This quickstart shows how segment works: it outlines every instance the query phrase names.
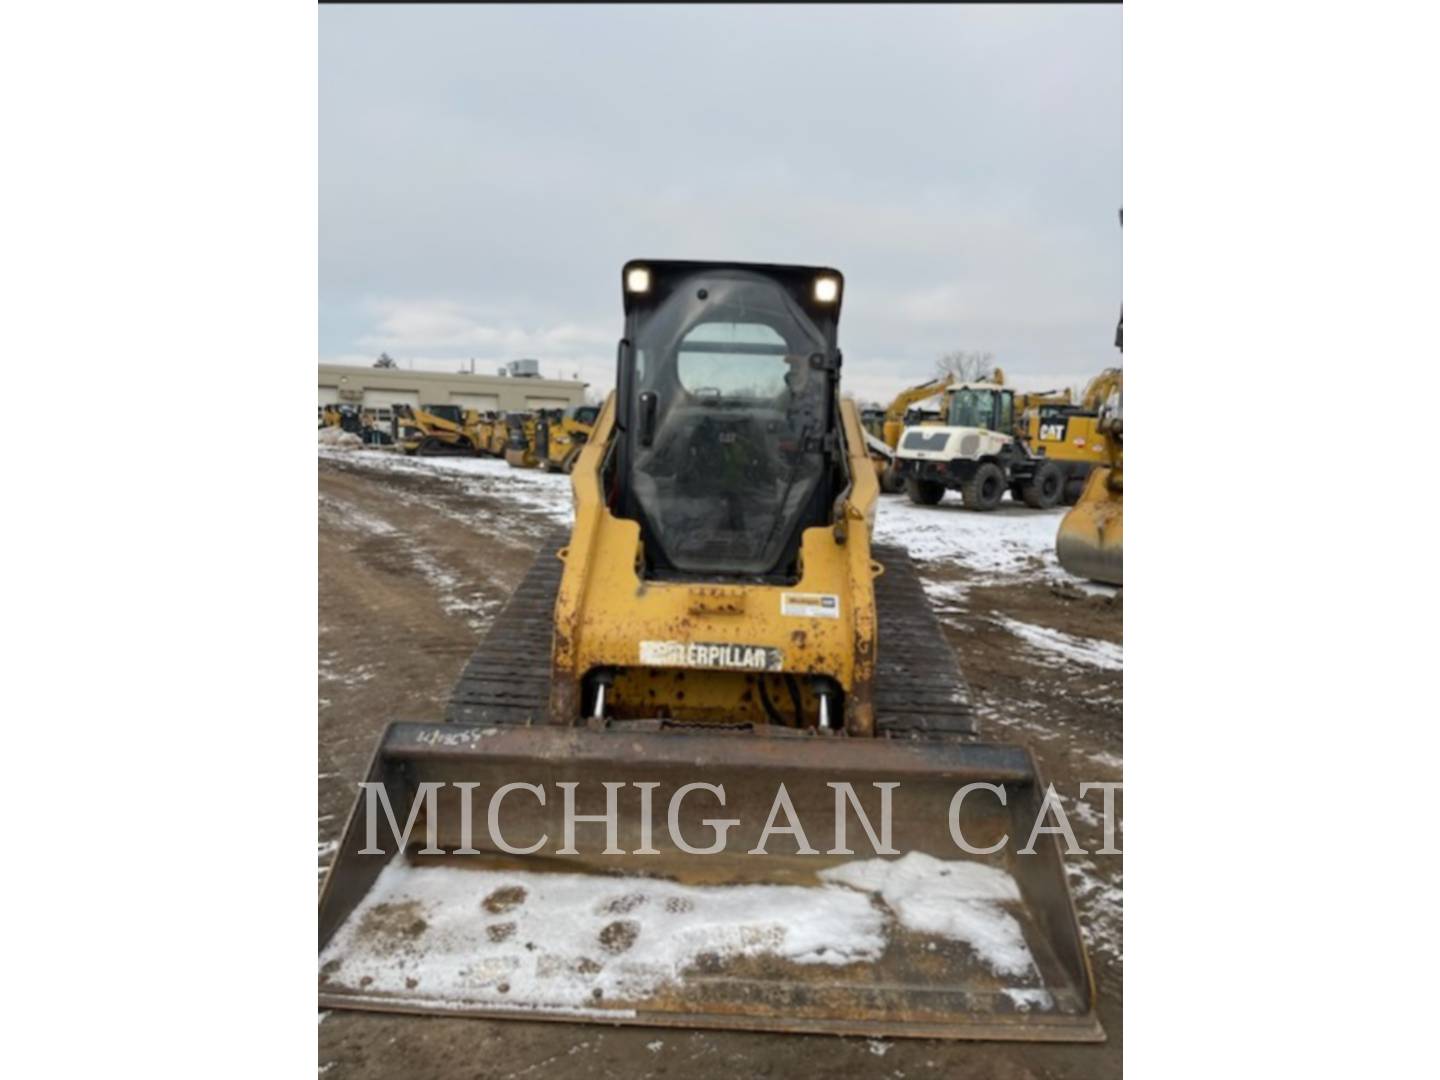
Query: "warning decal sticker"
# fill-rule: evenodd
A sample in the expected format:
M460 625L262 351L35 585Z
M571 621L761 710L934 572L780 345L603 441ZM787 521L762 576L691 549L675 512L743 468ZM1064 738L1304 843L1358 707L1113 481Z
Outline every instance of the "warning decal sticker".
M840 612L839 598L836 594L782 593L780 600L781 614L786 616L815 617L838 619Z

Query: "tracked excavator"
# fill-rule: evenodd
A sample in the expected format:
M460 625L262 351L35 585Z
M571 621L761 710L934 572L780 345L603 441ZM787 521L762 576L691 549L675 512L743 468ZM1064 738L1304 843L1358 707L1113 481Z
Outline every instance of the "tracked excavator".
M623 266L624 331L617 350L617 381L573 470L574 527L537 543L538 557L460 677L443 723L394 722L382 735L319 898L319 988L322 1007L529 1019L869 1035L1062 1041L1099 1041L1093 982L1054 836L1032 834L1047 789L1027 749L981 739L963 675L904 549L871 542L878 487L854 403L841 399L838 326L845 281L831 268L648 260Z
M1087 389L1086 397L1100 402L1094 422L1096 434L1102 441L1104 461L1091 470L1078 500L1061 521L1056 539L1056 556L1062 567L1076 576L1115 586L1123 586L1123 419L1122 412L1123 380L1121 367L1105 370ZM1115 346L1123 351L1123 315L1117 326Z

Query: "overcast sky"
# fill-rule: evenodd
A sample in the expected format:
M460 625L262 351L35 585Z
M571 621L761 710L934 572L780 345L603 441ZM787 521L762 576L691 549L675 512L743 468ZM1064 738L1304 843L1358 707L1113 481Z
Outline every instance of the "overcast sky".
M620 327L620 266L631 257L723 259L834 265L848 278L841 330L845 386L863 399L880 399L930 374L936 357L949 349L990 350L1021 386L1076 385L1116 358L1111 343L1121 298L1121 9L1117 7L816 7L322 7L320 11L320 358L369 364L381 350L414 367L453 370L473 356L480 372L516 357L539 357L545 375L579 376L608 389Z

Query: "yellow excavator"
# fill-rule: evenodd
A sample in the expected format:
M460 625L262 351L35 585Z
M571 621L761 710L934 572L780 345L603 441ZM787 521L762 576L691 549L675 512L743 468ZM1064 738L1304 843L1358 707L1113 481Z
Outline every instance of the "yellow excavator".
M642 260L622 267L623 326L616 382L573 469L574 527L537 543L538 557L460 677L443 723L393 723L381 737L319 899L319 987L321 1007L526 1019L864 1035L1063 1041L1102 1040L1091 974L1054 835L1032 830L1050 800L1028 750L981 739L963 675L905 550L871 542L878 488L855 403L841 398L838 326L845 281L831 268Z
M590 437L600 410L596 405L575 405L565 409L542 410L537 421L535 431L535 454L543 471L571 473L582 449Z
M1109 447L1100 426L1102 407L1117 387L1120 368L1107 368L1090 380L1076 404L1069 390L1015 395L1016 436L1023 441L1031 452L1055 464L1063 477L1062 501L1068 505L1076 504L1092 470L1109 460ZM1019 490L1011 490L1017 502L1023 496Z
M1056 542L1056 556L1062 567L1076 576L1116 586L1123 586L1123 439L1122 406L1123 388L1122 369L1117 367L1102 372L1087 388L1086 401L1095 405L1096 413L1093 421L1096 435L1102 440L1104 460L1090 472L1078 500L1061 521ZM1123 351L1123 315L1116 332L1115 346Z
M417 406L402 403L394 406L392 414L392 435L401 452L407 455L435 456L448 455L473 455L478 452L479 442L478 432L479 414L473 410L450 404L428 404Z

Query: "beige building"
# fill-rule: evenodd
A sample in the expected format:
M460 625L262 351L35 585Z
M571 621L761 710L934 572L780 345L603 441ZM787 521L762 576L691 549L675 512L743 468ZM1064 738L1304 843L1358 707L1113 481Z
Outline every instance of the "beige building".
M585 382L520 375L509 376L388 369L320 363L319 367L318 404L350 404L384 411L385 416L394 404L453 404L482 411L525 411L542 408L561 408L584 403ZM526 361L511 364L523 370Z

